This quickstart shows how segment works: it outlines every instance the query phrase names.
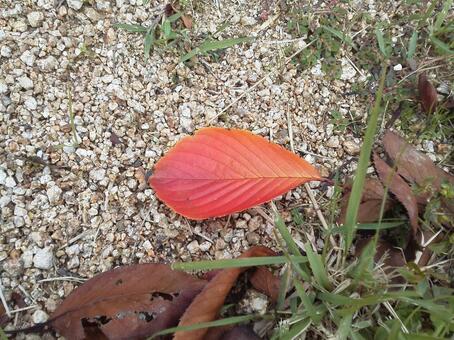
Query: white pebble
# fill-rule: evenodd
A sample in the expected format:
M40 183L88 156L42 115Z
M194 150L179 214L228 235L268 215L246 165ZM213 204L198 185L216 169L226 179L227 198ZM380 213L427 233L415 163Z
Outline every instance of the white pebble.
M42 323L46 322L48 319L48 314L41 310L36 310L33 314L32 319L35 324Z
M27 15L27 18L30 25L35 28L40 26L41 24L44 19L44 17L43 13L34 11L36 12L32 12Z
M36 253L33 259L34 267L40 269L47 270L52 268L53 264L53 254L51 248L47 247L40 249L36 252Z

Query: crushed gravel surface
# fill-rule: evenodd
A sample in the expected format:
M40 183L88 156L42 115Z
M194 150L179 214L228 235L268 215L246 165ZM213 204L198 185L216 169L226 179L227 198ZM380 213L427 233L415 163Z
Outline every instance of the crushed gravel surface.
M74 0L60 1L48 0L16 1L0 0L0 269L1 289L12 310L18 308L11 300L14 293L22 294L29 309L15 314L7 329L25 326L46 320L60 302L84 279L117 266L141 262L165 262L236 257L244 249L256 244L275 245L272 225L253 209L230 217L200 222L187 221L170 210L156 199L146 180L158 159L181 138L204 126L211 125L248 129L289 148L288 115L292 121L295 150L308 161L316 165L324 177L360 152L360 139L350 133L339 133L329 117L332 110L366 122L367 106L350 90L353 83L366 83L367 74L351 63L347 54L341 56L341 76L336 80L325 76L319 64L305 71L285 58L309 42L286 34L285 23L273 19L273 8L265 21L261 15L264 5L240 1L223 1L218 9L215 3L205 3L193 12L194 38L215 32L227 17L231 23L221 37L258 36L256 41L227 49L214 58L204 55L186 66L178 63L182 50L156 49L145 63L143 52L143 36L114 28L114 23L151 23L163 9L163 4L142 5L140 0ZM302 188L294 190L277 201L287 218L290 210L282 207L302 207L307 218L316 217ZM316 183L314 189L318 200L333 192L320 189ZM216 116L245 91L250 91L222 115ZM254 310L261 310L263 302L258 298ZM263 78L262 82L251 90Z

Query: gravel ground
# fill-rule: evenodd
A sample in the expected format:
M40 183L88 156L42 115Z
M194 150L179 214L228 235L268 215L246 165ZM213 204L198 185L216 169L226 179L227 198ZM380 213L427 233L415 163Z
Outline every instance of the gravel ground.
M92 1L71 0L63 1L46 0L14 1L0 0L0 206L1 210L0 261L1 289L12 310L20 305L11 303L17 293L24 297L29 310L16 313L14 321L7 328L19 327L46 320L61 300L78 285L77 278L87 278L116 266L142 262L164 262L233 257L253 244L273 245L272 226L253 210L226 218L197 223L185 220L158 202L145 179L155 163L179 139L212 121L211 125L249 129L289 148L288 114L292 120L295 149L325 175L359 153L360 140L349 134L337 134L328 114L333 110L365 120L367 106L351 94L351 84L366 82L366 74L352 65L347 55L341 56L342 71L339 81L325 76L318 65L308 70L299 71L293 63L285 63L284 47L296 51L307 43L303 40L287 41L293 38L285 32L285 24L273 19L273 8L267 20L260 16L266 3L224 1L219 9L214 3L202 3L193 14L195 36L214 31L228 17L232 22L223 37L258 35L258 41L228 49L216 60L203 57L189 67L178 64L179 54L168 50L156 51L144 62L142 36L116 29L112 25L117 22L152 22L155 11L162 11L162 4L141 5L140 0ZM280 206L302 206L309 218L315 215L302 189L297 189L279 200ZM221 116L215 116L248 89L248 93ZM317 199L322 199L331 192L316 190ZM71 98L75 131L71 124ZM373 5L366 5L366 10L373 12ZM250 90L263 77L263 82Z

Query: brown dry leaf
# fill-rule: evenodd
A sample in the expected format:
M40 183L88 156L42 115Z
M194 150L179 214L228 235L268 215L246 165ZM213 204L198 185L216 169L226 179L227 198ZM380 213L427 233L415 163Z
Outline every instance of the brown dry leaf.
M415 182L419 185L424 186L430 179L432 185L435 190L439 190L442 182L447 181L454 185L454 176L437 167L429 157L418 151L412 146L407 143L402 137L391 131L387 131L383 138L383 144L386 152L393 162L397 164L397 172L409 182Z
M193 24L192 19L189 15L182 15L181 18L182 21L184 26L188 29L192 29Z
M420 73L418 80L418 87L419 95L421 103L423 110L427 113L433 113L436 109L438 101L437 95L437 91L433 85L428 79L425 73Z
M6 325L9 322L10 318L6 313L6 311L3 305L3 304L0 303L0 327L2 327Z
M168 265L158 264L140 264L122 267L100 274L89 280L69 295L57 309L52 316L50 322L55 329L67 339L81 339L106 337L110 339L139 339L164 329L175 326L189 304L205 285L206 281L200 280L182 272L171 270Z
M418 229L419 229L418 220L418 208L417 201L410 187L400 175L384 161L378 157L379 156L375 154L373 155L375 167L382 182L384 186L389 188L390 192L394 194L396 198L400 201L407 211L410 221L412 228L413 235L415 236Z
M197 296L186 310L183 315L178 326L186 326L198 323L213 321L218 317L219 310L223 305L226 297L235 283L239 275L248 268L232 268L220 271L203 289L201 293ZM199 330L177 332L174 337L174 340L199 340L203 339L208 330L206 329L197 329ZM277 254L267 247L259 246L251 248L243 253L240 258L264 256L274 256Z
M406 261L403 253L400 249L396 248L391 244L384 240L379 240L377 244L376 253L373 260L377 263L382 259L386 267L396 268L397 267L401 267L406 265ZM372 242L374 237L370 237L368 238L359 240L356 244L356 249L355 254L358 258L369 242Z
M224 326L209 328L206 334L203 339L206 340L260 340L261 338L253 331L251 327L243 325L228 325Z
M363 189L363 193L357 219L359 223L365 223L374 222L379 219L381 207L384 195L384 189L380 181L376 179L366 179L366 181ZM342 199L341 210L338 222L340 224L344 224L351 188L349 184L344 191L344 195ZM384 207L384 214L392 205L392 200L388 198Z
M257 290L267 295L270 299L272 303L275 303L277 300L279 292L280 281L279 277L275 276L270 270L265 267L258 267L250 277L250 281L253 287Z

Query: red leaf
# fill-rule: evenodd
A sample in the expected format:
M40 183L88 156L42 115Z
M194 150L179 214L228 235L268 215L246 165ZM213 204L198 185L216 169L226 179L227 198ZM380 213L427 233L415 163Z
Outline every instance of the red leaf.
M422 107L426 113L432 113L436 110L437 102L438 104L437 92L435 88L432 84L428 79L425 73L420 73L418 80L418 89Z
M374 164L380 178L384 186L388 188L403 205L407 211L410 221L412 228L413 236L415 236L417 231L419 227L418 222L418 211L417 200L409 186L401 176L397 173L384 161L374 154Z
M57 309L52 316L50 322L55 329L67 339L103 338L116 339L133 339L144 338L159 331L176 325L180 317L192 300L207 282L195 278L188 274L171 270L169 266L158 264L141 264L122 267L100 274L89 280L69 295Z
M264 138L243 130L230 130L219 128L206 128L198 131L195 136L185 138L172 149L157 163L154 175L150 178L149 183L154 189L158 197L178 213L192 219L202 219L222 216L241 211L268 201L308 181L322 179L317 170L303 159L278 145L271 143Z
M213 321L217 318L220 309L224 303L226 297L235 283L238 277L243 272L248 268L232 268L222 270L211 280L197 296L186 310L180 321L179 326L186 326L198 323ZM207 329L200 329L192 331L183 331L175 333L174 340L197 340L202 339L207 332ZM243 253L239 258L265 256L275 256L276 254L269 248L261 246L255 246Z

